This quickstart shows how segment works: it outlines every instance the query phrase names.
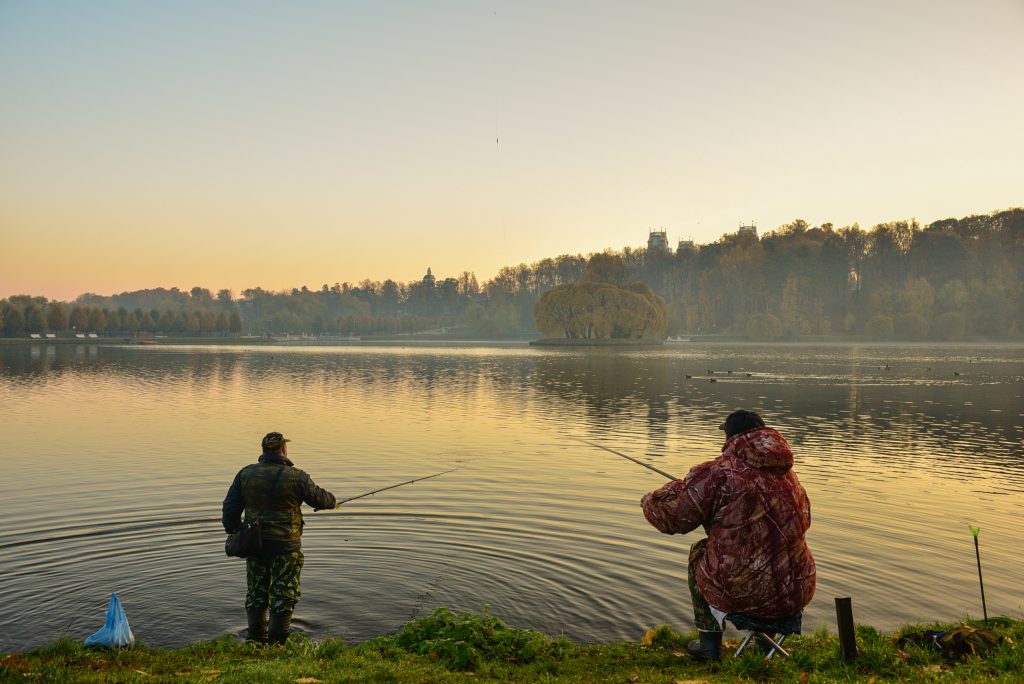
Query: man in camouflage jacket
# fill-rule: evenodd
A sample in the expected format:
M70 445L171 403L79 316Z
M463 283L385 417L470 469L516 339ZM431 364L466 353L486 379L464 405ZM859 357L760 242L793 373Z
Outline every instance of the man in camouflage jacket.
M282 643L287 639L294 607L301 595L300 576L304 558L301 548L301 536L304 523L300 505L305 502L316 510L336 508L337 502L334 495L316 485L307 473L295 467L288 457L288 440L280 432L270 432L262 440L263 452L256 463L244 467L235 477L224 500L222 522L229 535L239 528L243 511L247 520L260 519L262 534L262 554L246 558L247 580L246 606L250 640Z
M691 643L689 651L698 658L719 659L722 625L710 609L715 608L720 614L741 613L757 618L770 619L793 616L809 603L815 591L816 567L804 536L810 525L810 502L793 469L793 454L782 434L766 426L756 413L740 410L730 415L720 427L728 436L720 458L697 465L681 480L676 480L644 496L641 503L645 517L656 528L666 534L687 533L702 525L708 537L692 545L689 558L689 582L700 641Z

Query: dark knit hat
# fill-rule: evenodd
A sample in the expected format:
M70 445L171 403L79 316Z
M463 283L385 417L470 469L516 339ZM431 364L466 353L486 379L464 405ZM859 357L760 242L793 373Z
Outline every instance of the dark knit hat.
M765 423L757 413L747 410L741 409L733 412L726 419L719 427L719 429L725 431L727 437L731 437L737 434L751 430L765 427Z

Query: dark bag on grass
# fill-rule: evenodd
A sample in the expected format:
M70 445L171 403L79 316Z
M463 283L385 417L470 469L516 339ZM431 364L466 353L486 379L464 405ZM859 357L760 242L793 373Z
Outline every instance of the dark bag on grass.
M966 626L962 626L934 634L934 641L945 657L953 659L961 659L970 656L984 657L1003 642L1003 637L989 629Z
M225 542L225 552L227 556L245 558L258 555L262 552L262 535L260 521L258 515L252 520L245 520L234 533L229 534ZM277 485L285 466L281 466L274 481L271 494L275 494Z
M950 660L963 659L969 656L985 657L1004 642L1005 637L988 628L975 628L967 625L963 625L946 631L926 630L914 630L901 635L895 643L901 648L908 644L912 644L923 647L934 646L941 652L942 656Z
M261 525L258 518L251 521L244 521L236 532L229 534L225 542L225 552L227 556L245 558L252 556L259 555L262 550L262 542Z

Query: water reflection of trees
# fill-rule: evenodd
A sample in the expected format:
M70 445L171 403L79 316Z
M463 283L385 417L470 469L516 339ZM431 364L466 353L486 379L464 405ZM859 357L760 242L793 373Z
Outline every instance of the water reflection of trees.
M982 471L1022 487L1024 448L1021 444L1020 385L1009 381L952 383L847 381L821 382L786 375L799 362L733 355L728 359L734 368L773 368L772 374L707 376L706 367L717 362L665 353L560 352L520 354L387 349L310 352L263 350L158 349L153 350L85 345L19 345L0 349L0 383L37 388L72 377L93 377L159 388L171 396L180 391L215 401L225 392L278 391L300 392L337 401L359 400L359 395L417 401L444 419L455 419L446 409L457 407L461 415L473 415L480 401L527 420L549 421L595 438L617 435L646 436L648 454L665 454L668 445L695 434L713 434L726 413L741 406L761 412L769 423L782 429L801 455L815 454L825 465L867 467L890 474L940 468L951 473ZM803 361L800 373L836 374L835 360ZM993 377L1019 376L1019 365L1005 363L991 370ZM839 372L857 378L848 368Z
M668 451L670 439L680 433L700 431L699 426L717 426L725 407L718 398L707 394L701 384L685 378L688 372L679 359L668 356L606 353L564 353L554 352L536 359L531 380L532 387L548 404L555 405L591 438L602 439L610 435L645 435L648 456L662 456Z
M759 411L770 424L781 429L798 450L838 462L850 460L879 472L915 471L938 468L957 473L980 471L1024 485L1024 451L1020 439L1021 422L1014 407L1020 404L1019 387L1011 383L950 385L921 383L860 385L850 382L794 382L783 376L768 380L743 374L707 375L706 369L695 369L696 362L669 355L552 354L536 360L532 386L579 419L594 436L646 429L650 453L664 453L664 445L671 437L698 431L713 431L728 412L740 406ZM756 359L744 359L745 367L756 367Z
M19 345L0 349L0 376L14 383L44 384L59 380L69 374L88 377L122 378L129 381L148 383L187 383L200 387L230 382L235 376L239 361L238 355L227 353L176 352L142 350L112 346L90 345Z

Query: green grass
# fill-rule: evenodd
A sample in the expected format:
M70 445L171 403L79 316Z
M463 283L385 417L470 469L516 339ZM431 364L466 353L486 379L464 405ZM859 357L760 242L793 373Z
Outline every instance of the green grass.
M235 682L246 684L261 682L461 682L652 682L932 682L1024 682L1024 621L1002 618L990 621L990 628L1007 639L984 658L974 656L961 660L946 660L926 638L915 638L925 629L948 629L955 624L908 626L893 634L883 634L868 626L857 627L858 658L848 665L840 659L837 637L826 629L787 640L792 657L767 660L753 652L734 659L735 641L727 640L721 663L696 663L683 653L693 634L680 634L662 625L636 642L578 646L562 638L550 638L534 631L512 629L486 611L480 615L439 609L431 615L407 624L399 633L352 646L330 637L314 642L295 634L284 646L257 646L228 636L176 650L151 649L142 645L130 650L87 649L78 641L64 639L30 652L0 656L0 682ZM979 621L960 623L981 626Z

